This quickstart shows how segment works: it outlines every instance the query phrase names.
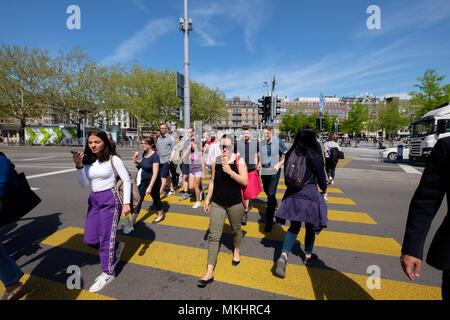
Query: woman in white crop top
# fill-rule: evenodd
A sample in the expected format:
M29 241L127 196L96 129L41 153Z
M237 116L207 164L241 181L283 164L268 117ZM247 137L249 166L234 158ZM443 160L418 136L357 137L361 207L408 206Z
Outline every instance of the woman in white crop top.
M114 271L125 243L116 241L117 226L119 221L120 215L125 216L129 214L131 210L130 206L131 192L131 180L122 160L116 154L113 150L109 139L104 131L95 131L88 135L87 145L83 153L78 152L74 153L73 157L77 170L77 179L81 187L85 188L90 185L92 191L90 195L85 227L84 238L85 244L98 250L103 272L96 280L89 290L91 292L97 292L116 277ZM111 164L112 160L117 173L124 184L124 198L122 204L117 192L114 189L116 178Z

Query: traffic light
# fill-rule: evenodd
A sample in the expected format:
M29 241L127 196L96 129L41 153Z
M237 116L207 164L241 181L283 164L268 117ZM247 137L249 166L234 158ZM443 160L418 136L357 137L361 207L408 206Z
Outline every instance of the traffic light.
M265 119L267 119L271 117L272 112L271 108L272 102L272 97L268 96L264 97L264 114L263 114Z
M281 104L280 106L281 99L278 98L278 96L273 98L272 107L272 117L275 118L280 114L281 114Z
M264 106L265 101L265 97L264 96L260 99L258 99L258 101L260 104L258 107L258 113L260 116L261 114L264 121L264 116L265 104Z
M322 131L323 131L326 125L326 123L325 118L321 117L316 119L316 127L317 131L321 132Z
M337 122L333 124L333 132L338 133L340 132L340 124Z

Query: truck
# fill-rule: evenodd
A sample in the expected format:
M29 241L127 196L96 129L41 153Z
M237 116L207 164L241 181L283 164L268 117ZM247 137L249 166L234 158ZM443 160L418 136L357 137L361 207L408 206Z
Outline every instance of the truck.
M450 136L450 104L448 102L438 106L433 110L424 115L421 119L412 122L411 125L410 148L409 157L411 161L417 161L421 162L426 161L438 139Z

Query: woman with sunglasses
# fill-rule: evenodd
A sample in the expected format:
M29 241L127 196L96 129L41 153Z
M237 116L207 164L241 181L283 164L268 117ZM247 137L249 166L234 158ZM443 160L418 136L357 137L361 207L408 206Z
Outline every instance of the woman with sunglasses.
M220 146L223 155L217 157L212 164L212 174L204 207L205 214L210 213L210 220L208 242L207 272L202 278L198 280L198 287L203 288L214 280L213 274L219 250L220 240L222 235L225 218L228 217L231 227L234 243L234 255L232 265L237 266L240 261L240 253L239 249L242 238L241 220L245 210L243 202L242 188L246 187L248 180L248 176L246 164L244 158L237 159L237 155L234 151L233 139L225 134L221 139Z

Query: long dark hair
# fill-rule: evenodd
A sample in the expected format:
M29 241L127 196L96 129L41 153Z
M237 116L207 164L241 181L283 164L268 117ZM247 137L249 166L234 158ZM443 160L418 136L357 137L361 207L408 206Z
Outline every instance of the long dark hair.
M317 155L321 155L321 148L319 143L317 140L316 135L313 129L309 126L305 126L300 128L297 133L294 140L293 144L287 153L286 158L287 159L291 153L291 152L295 151L297 155L301 155L306 156L307 162L311 163L315 159Z
M84 152L87 155L83 159L83 164L89 165L93 163L97 160L101 162L109 161L111 156L117 154L112 146L110 141L105 131L99 130L91 132L88 136ZM90 149L88 144L88 140L90 136L95 136L101 139L104 143L104 148L101 154L97 157Z

